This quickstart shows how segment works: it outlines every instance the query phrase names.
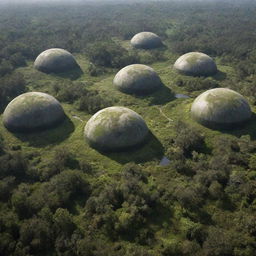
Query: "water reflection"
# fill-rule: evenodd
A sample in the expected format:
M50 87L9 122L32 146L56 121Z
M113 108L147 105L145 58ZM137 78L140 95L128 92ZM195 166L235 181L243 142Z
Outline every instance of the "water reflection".
M175 94L175 98L179 99L180 98L191 98L187 95L183 94Z
M160 162L160 165L163 166L168 166L169 165L171 161L166 157L164 156Z

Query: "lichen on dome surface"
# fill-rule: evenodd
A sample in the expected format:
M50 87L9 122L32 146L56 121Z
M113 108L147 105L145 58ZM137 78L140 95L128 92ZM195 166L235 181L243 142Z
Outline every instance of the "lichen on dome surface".
M141 32L137 34L131 39L131 44L134 48L145 49L152 49L157 48L163 46L163 44L159 36L154 33L150 32Z
M185 75L192 76L210 76L216 74L218 70L216 65L213 59L209 56L203 53L197 52L191 52L183 55L177 59L174 65L174 69L180 73Z
M134 64L125 67L118 72L115 77L113 81L114 86L120 91L124 93L130 94L141 95L146 95L152 93L157 90L161 88L163 85L160 78L156 72L150 67L145 65L139 64Z
M57 125L64 120L65 116L64 110L59 102L52 96L48 94L39 92L29 92L20 95L12 100L7 106L3 114L3 122L5 127L9 130L13 132L27 132L40 130L49 128Z
M109 107L99 111L90 118L86 125L84 129L84 135L86 140L90 146L100 151L115 151L124 150L133 147L141 145L146 140L149 130L145 122L141 116L132 110L124 107L118 107Z
M42 72L47 73L57 73L64 72L79 68L79 66L76 61L73 55L67 51L63 49L57 48L54 48L43 51L41 54L39 54L34 63L34 68Z
M216 88L207 91L199 95L194 101L191 108L191 115L194 120L201 124L210 128L217 129L235 129L250 119L252 114L250 106L246 99L240 94L230 89L226 88Z

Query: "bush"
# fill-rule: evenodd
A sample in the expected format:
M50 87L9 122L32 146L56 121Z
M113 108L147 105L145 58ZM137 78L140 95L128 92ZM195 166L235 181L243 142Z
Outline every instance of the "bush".
M15 186L15 177L9 176L1 180L0 181L0 200L7 201L9 198L13 189Z
M73 232L74 231L76 226L75 225L70 214L67 210L62 208L58 208L53 216L53 220L55 232L56 232L57 236L70 236Z
M10 61L4 59L0 64L0 76L4 76L11 73L14 69L14 68L11 63Z
M129 53L126 49L122 47L118 44L113 41L110 41L106 42L101 42L95 43L92 45L88 47L87 54L90 61L91 62L97 66L102 66L114 68L121 68L127 65L131 64L138 63L138 59L135 54Z
M182 207L189 209L197 209L201 206L203 202L203 198L202 191L200 191L200 187L190 186L178 186L175 191L175 196L180 204L182 205Z
M25 92L26 92L26 87L24 78L22 74L17 72L11 75L7 75L0 79L0 108L2 108L6 106L12 99L21 94Z
M38 218L33 218L23 222L20 229L20 240L24 246L29 246L31 254L42 252L44 252L48 251L52 244L54 240L53 237L53 233L51 227L48 222Z
M13 176L20 180L25 178L28 168L28 162L24 155L22 153L18 152L11 152L13 153L8 153L1 156L0 157L0 167L1 171L0 173L0 177Z
M83 83L73 83L69 81L70 82L62 82L58 84L55 84L54 88L56 96L56 97L58 100L70 103L74 103L74 102L82 97L82 96L87 94L88 92Z
M179 148L182 150L185 157L191 157L193 151L199 152L205 147L204 136L196 129L190 125L187 124L181 121L178 121L175 125L175 129L178 135L173 138L174 146Z
M182 77L178 77L175 82L177 86L184 87L187 91L191 92L195 91L206 90L219 87L219 84L215 81L209 78L193 77L186 78Z
M97 91L91 91L86 94L86 95L81 97L78 103L78 110L86 111L91 114L93 114L102 109L108 107L112 106L113 104L112 100L107 99L102 97Z

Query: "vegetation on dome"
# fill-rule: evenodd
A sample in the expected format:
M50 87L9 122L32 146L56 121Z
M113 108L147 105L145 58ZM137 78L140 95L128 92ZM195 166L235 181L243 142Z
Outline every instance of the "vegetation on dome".
M58 73L68 71L74 69L79 69L79 67L75 59L72 54L67 51L63 49L56 48L52 48L44 51L37 57L34 63L34 67L38 70L47 73Z
M191 114L194 119L198 122L206 126L214 128L223 128L236 129L250 119L252 114L250 107L246 99L240 94L232 90L225 88L215 88L207 91L199 95L194 101L191 108Z
M174 69L181 73L182 74L192 76L208 76L215 75L217 72L217 67L213 59L207 55L203 53L197 52L191 52L185 54L178 58L174 64Z
M101 151L118 151L131 148L142 144L145 140L148 134L148 129L146 124L140 115L133 111L127 108L121 107L110 107L102 110L96 113L87 123L84 130L84 135L89 144L93 147Z
M135 64L127 66L119 71L116 75L113 81L114 86L119 90L122 92L130 94L141 95L146 95L151 93L161 88L163 85L160 78L156 72L151 68L148 66L140 64Z
M150 32L141 32L137 34L133 36L133 37L131 40L131 45L136 48L141 49L152 49L161 47L163 44L159 36L154 33Z
M64 119L65 115L61 105L54 97L45 93L37 92L29 92L20 95L12 100L7 106L4 111L3 116L3 122L6 128L11 131L16 132L29 132L37 130L44 129L55 126L60 123Z

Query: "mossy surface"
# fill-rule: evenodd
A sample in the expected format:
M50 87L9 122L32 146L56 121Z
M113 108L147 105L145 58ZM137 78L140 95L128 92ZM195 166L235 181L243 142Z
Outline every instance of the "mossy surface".
M213 59L207 55L203 53L197 52L192 52L185 54L178 58L175 63L173 68L182 74L192 76L209 76L214 75L217 71L217 67Z
M79 68L79 67L75 59L72 54L67 51L63 49L56 48L52 48L45 51L40 54L36 59L34 63L34 67L38 70L47 73L58 73L68 71L70 70Z
M238 93L232 90L225 88L217 88L215 89L209 90L203 93L196 98L193 104L191 109L191 113L194 119L203 124L207 126L214 127L223 126L228 128L229 126L232 127L236 124L241 124L246 121L250 119L251 115L251 111L250 107L248 103L244 97Z
M137 34L131 39L131 45L136 48L146 49L150 49L157 48L163 46L163 44L159 36L151 32L141 32Z
M31 93L26 93L19 96L9 103L4 112L3 116L3 120L4 124L9 130L14 131L28 132L30 131L42 129L53 126L57 124L63 120L65 115L63 110L59 102L53 97L47 94L38 92L29 92Z
M146 124L142 118L135 112L127 108L121 107L111 107L102 110L95 114L87 123L85 127L84 133L86 138L90 145L100 150L106 151L111 150L111 151L118 150L135 146L143 142L145 138L148 133L148 129Z
M116 75L113 81L113 83L117 89L124 93L142 95L146 95L151 93L159 89L162 85L161 79L160 78L156 72L151 68L145 65L138 64L135 64L127 66L119 71Z

